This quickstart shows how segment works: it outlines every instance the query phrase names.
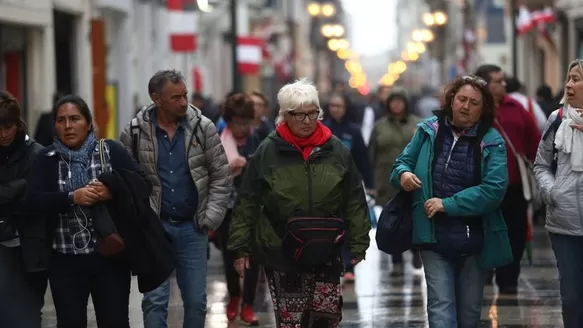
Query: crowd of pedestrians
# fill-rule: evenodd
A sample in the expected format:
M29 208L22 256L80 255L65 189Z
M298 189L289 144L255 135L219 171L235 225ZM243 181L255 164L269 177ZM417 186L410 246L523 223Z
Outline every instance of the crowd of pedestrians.
M90 108L80 96L57 95L51 112L40 121L37 131L42 144L29 137L18 101L7 92L0 92L0 315L7 327L40 328L47 284L55 306L58 328L86 328L88 299L93 300L98 328L128 328L131 276L137 276L145 328L167 327L171 280L176 279L184 306L184 328L205 327L207 309L206 280L210 242L222 252L228 295L226 319L257 326L260 322L253 309L258 280L266 279L278 328L338 327L342 317L342 285L355 283L355 266L366 258L372 217L367 198L383 206L402 193L409 194L413 267L424 271L427 290L427 315L430 328L476 328L480 322L484 285L496 283L500 294L517 295L521 261L531 226L535 195L541 197L546 207L546 224L559 269L565 328L583 327L583 282L578 277L582 263L583 230L580 189L583 157L576 149L583 146L583 63L579 59L570 64L561 105L554 103L549 87L538 88L536 98L526 96L520 82L494 65L481 65L473 75L461 76L414 104L403 87L382 87L369 105L358 111L342 89L323 98L313 83L303 78L282 87L277 94L276 115L272 117L268 98L260 92L230 92L218 108L209 105L199 93L190 98L183 75L175 70L158 71L147 84L152 103L140 109L125 126L118 140L98 139ZM390 276L403 275L403 255L393 255Z

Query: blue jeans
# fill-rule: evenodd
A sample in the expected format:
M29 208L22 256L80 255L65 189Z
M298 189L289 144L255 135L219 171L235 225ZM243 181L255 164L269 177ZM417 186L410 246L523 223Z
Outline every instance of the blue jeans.
M479 255L465 257L453 260L429 250L422 250L421 254L427 287L427 308L429 328L477 328L480 322L485 278L485 271L478 266Z
M580 276L583 272L583 236L573 236L549 233L552 246L557 261L557 265L559 273L560 290L562 305L563 324L565 328L576 328L583 327L583 281Z
M207 257L208 235L199 231L192 222L180 223L171 223L162 221L165 228L171 237L177 259L176 278L180 290L184 308L184 328L197 328L205 326L207 296L206 291ZM144 328L168 328L167 320L170 291L170 278L153 291L145 294L142 303L144 323Z

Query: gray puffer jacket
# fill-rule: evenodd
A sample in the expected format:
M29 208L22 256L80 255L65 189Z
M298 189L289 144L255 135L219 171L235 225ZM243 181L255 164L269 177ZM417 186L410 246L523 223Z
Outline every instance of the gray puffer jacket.
M219 227L223 220L226 212L231 190L231 178L227 159L215 126L210 119L204 116L198 108L190 105L186 114L187 126L185 133L187 148L187 159L192 178L197 188L199 194L198 201L197 222L198 226L202 231L215 230ZM138 125L140 129L140 137L138 145L139 161L144 171L150 179L153 185L153 191L150 197L150 202L153 209L159 214L161 205L162 189L157 167L158 151L158 144L156 138L155 127L150 118L150 112L156 108L152 105L141 110L136 116ZM131 152L132 142L131 122L125 126L120 136L121 143ZM200 140L201 144L196 140Z
M572 172L570 155L559 151L557 162L557 170L556 175L552 173L551 166L553 161L554 133L550 133L546 140L540 141L534 165L534 171L539 189L546 204L547 204L546 227L549 232L558 234L579 236L583 235L583 213L582 209L583 195L583 172ZM555 110L549 117L545 126L545 130L544 135L556 118L559 110Z

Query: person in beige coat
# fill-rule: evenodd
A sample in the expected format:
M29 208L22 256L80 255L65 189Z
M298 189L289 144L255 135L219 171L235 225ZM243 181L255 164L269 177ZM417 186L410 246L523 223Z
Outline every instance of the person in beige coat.
M392 171L394 162L412 138L416 131L417 125L421 120L416 116L410 113L410 107L407 94L404 89L395 87L391 92L385 104L386 105L387 115L376 122L371 135L369 146L369 150L371 157L371 162L374 172L374 184L377 191L377 196L376 201L377 205L383 206L388 202L397 194L398 190L392 187L389 182L389 178ZM393 268L392 275L401 275L403 271L403 261L402 256L392 256ZM418 252L414 252L414 267L421 268L421 261Z
M224 219L231 191L231 180L228 162L217 131L211 120L202 115L200 110L188 104L188 94L183 76L176 70L158 71L151 79L148 85L148 90L153 104L141 110L133 120L124 128L120 140L138 161L153 184L153 191L150 197L151 206L158 214L174 245L177 259L176 279L181 292L184 305L184 328L204 327L206 314L206 286L208 231L217 229ZM145 328L167 327L167 310L169 299L170 285L167 281L155 290L144 295L142 306Z

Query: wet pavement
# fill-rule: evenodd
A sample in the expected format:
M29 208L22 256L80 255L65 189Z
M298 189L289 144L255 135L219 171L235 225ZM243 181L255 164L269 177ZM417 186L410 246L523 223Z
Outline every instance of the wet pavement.
M405 274L400 277L390 277L391 265L389 256L377 250L372 231L371 246L367 253L367 259L356 267L356 284L344 288L343 328L427 327L425 311L426 296L422 270L414 270L410 263L411 254L405 254ZM502 328L535 327L545 328L562 327L558 278L553 255L544 229L538 228L535 234L533 264L529 266L525 260L521 277L518 296L499 296L495 287L487 286L484 295L481 327L498 327ZM207 328L244 327L237 322L228 324L225 313L227 294L226 285L223 275L220 253L213 247L209 264L208 285L208 301ZM265 284L260 284L255 307L261 323L261 327L274 327L274 322L270 299ZM177 285L173 284L169 313L169 328L182 328L182 305ZM140 304L141 296L134 281L132 290L130 315L132 327L143 327ZM47 294L43 327L56 327L56 319L49 292ZM96 327L92 307L87 315L90 319L89 327Z

